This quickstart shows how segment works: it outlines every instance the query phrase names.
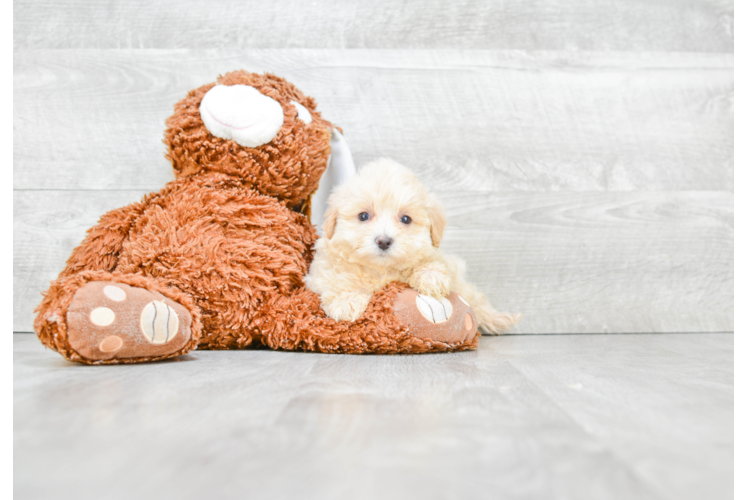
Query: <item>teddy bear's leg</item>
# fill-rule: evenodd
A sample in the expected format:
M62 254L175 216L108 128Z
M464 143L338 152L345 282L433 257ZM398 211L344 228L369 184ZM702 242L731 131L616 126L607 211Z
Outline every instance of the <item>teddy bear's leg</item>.
M360 318L353 322L333 320L325 315L317 295L304 288L289 297L281 297L269 304L264 316L271 318L263 329L265 343L273 348L290 350L295 349L323 352L364 354L369 353L417 353L455 351L477 348L479 336L474 312L467 303L454 293L441 301L424 297L402 283L393 283L374 294L366 310Z
M115 272L126 241L134 223L142 213L148 201L148 197L142 201L108 212L88 231L85 239L72 253L64 270L51 285L37 311L34 327L42 343L71 360L86 363L128 363L162 359L178 355L193 349L197 343L201 328L198 309L189 296L152 277Z
M38 310L35 328L43 343L71 360L89 364L146 362L169 358L185 353L195 348L198 342L201 328L198 309L187 295L150 277L98 271L85 271L60 278L53 283Z

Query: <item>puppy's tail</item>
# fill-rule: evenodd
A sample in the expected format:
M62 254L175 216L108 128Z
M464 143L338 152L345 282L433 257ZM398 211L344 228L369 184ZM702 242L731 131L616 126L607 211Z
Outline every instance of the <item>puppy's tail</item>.
M523 313L501 313L492 308L486 300L485 304L473 306L480 331L485 334L499 334L507 331L521 320Z
M478 324L479 329L486 334L499 334L505 332L520 321L522 314L504 313L496 311L491 305L485 295L477 290L474 285L468 282L465 277L465 262L458 257L451 255L444 257L446 263L449 270L449 274L453 277L452 290L457 293L466 300L474 310Z

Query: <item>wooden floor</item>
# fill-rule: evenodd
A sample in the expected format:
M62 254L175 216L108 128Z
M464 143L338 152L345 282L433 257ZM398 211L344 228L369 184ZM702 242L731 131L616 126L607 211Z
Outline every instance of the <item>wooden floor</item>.
M469 498L474 499L731 499L733 478L733 334L523 335L483 338L477 352L413 356L351 356L259 351L200 351L169 362L130 366L88 367L70 363L42 347L34 335L16 334L14 338L14 412L15 498L128 499L288 498L329 499Z

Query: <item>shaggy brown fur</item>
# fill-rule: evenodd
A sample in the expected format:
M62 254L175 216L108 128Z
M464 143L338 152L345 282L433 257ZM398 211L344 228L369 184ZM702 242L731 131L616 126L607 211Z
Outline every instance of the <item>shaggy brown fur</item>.
M174 115L167 120L166 142L177 179L167 184L161 191L144 196L143 201L106 213L69 258L66 268L52 284L38 308L34 327L43 344L71 360L91 364L145 362L176 356L195 348L232 349L263 345L273 348L343 353L414 353L470 349L477 346L478 336L452 344L415 337L393 311L393 299L406 285L392 284L374 296L365 314L354 323L333 321L324 315L317 295L305 289L302 280L308 269L316 236L307 216L310 196L316 189L330 153L330 124L316 112L314 102L280 77L236 71L219 78L217 83L250 85L280 102L286 119L278 135L269 143L253 149L211 135L202 123L199 111L200 99L215 83L195 89L176 105ZM128 284L160 293L185 307L192 316L192 341L173 354L101 361L89 359L74 350L68 342L67 312L76 291L90 281L105 281ZM310 111L314 121L307 125L298 120L291 99L301 103Z
M269 74L263 75L252 74L242 71L237 71L218 78L218 81L190 91L187 96L175 106L175 114L166 120L167 128L164 141L170 149L167 156L171 161L177 178L199 173L220 172L235 176L261 193L280 199L285 206L300 211L299 207L317 188L320 179L325 170L330 151L330 124L317 112L314 99L305 96L286 80ZM233 141L215 137L205 128L200 115L199 107L203 97L215 84L230 85L242 84L251 86L279 102L283 108L285 120L281 129L272 142L255 148L246 148ZM312 116L312 123L308 125L294 118L297 113L296 108L291 104L292 100L304 105Z

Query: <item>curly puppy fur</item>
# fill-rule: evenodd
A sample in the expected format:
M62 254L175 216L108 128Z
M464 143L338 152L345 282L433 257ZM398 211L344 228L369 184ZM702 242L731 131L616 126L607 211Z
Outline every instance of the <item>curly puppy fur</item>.
M138 202L105 214L71 255L63 272L51 285L37 309L35 329L42 342L71 360L91 364L146 362L176 356L195 348L232 349L263 345L273 348L346 353L413 353L470 349L477 347L478 337L450 344L412 336L393 311L393 298L404 285L395 283L375 293L366 312L354 323L337 322L325 316L317 296L304 287L303 280L313 256L313 246L317 237L308 217L309 203L330 156L330 124L320 116L313 101L288 82L271 74L261 75L238 71L220 77L217 83L250 85L281 104L285 121L272 142L251 149L211 135L200 118L200 100L215 83L195 89L174 106L175 114L168 119L165 140L177 179ZM76 291L90 281L112 281L155 291L184 306L192 316L192 339L183 349L168 355L106 360L90 360L73 349L68 340L67 312ZM300 121L292 101L303 104L312 116L311 124Z
M447 223L441 204L407 168L389 159L382 159L364 166L356 177L337 187L328 201L329 208L325 216L324 235L315 244L316 254L305 280L308 288L320 295L323 309L332 319L354 321L365 311L373 294L391 282L405 282L421 293L441 300L452 290L464 298L474 309L479 326L484 333L499 333L507 330L520 319L519 315L500 313L493 309L485 296L465 279L465 263L460 259L442 252L438 249Z

